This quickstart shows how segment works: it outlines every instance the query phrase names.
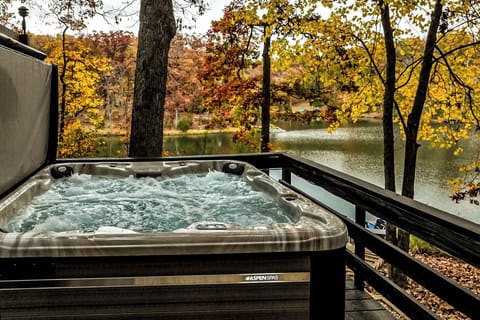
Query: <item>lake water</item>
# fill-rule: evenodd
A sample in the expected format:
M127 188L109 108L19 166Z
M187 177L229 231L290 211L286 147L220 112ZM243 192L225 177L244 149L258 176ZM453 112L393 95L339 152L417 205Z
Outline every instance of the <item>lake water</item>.
M288 131L284 133L272 135L272 143L277 149L300 156L346 173L366 181L383 187L384 183L383 164L383 136L381 123L377 121L363 121L357 124L346 127L340 128L331 134L328 133L326 128L322 128ZM453 156L451 150L432 149L426 143L419 149L417 165L415 192L415 199L419 201L475 222L480 223L480 208L465 201L457 204L449 198L451 190L446 181L461 175L457 169L475 159L480 148L480 140L464 142L465 152L458 156ZM396 160L397 190L401 190L401 185L403 170L403 160L404 152L403 145L400 140L395 143ZM348 215L354 215L352 209Z
M284 123L280 126L287 130L283 133L271 134L271 141L274 151L280 151L299 156L343 172L379 186L383 186L383 139L381 121L362 121L356 124L340 128L330 135L325 124L317 123L307 126L296 123ZM415 193L415 199L419 201L475 222L480 223L480 207L470 204L466 201L457 204L450 199L451 191L446 180L459 176L458 168L467 164L477 157L477 153L480 149L480 141L472 140L463 144L465 152L458 156L453 156L452 151L429 148L426 143L419 149ZM193 136L165 137L164 149L171 155L219 154L240 153L249 151L232 143L230 134L207 134L199 136ZM311 194L349 216L353 216L353 207L330 196L319 188L309 186L298 179L293 182L307 188ZM397 140L395 145L396 157L397 190L401 190L401 179L403 163L403 144ZM279 173L273 172L273 177Z

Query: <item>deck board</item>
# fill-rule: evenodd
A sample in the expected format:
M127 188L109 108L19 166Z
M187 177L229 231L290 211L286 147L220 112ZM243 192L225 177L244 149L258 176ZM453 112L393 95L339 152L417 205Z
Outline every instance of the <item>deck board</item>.
M353 281L350 277L346 277L345 296L345 320L394 320L398 319L395 315L386 309L381 303L377 301L371 296L365 292L359 290L354 286Z

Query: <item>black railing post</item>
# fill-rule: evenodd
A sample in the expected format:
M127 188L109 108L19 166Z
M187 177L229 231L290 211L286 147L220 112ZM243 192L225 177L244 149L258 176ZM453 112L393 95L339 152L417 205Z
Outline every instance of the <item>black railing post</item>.
M289 184L291 184L291 172L288 168L284 168L283 166L282 171L282 175L281 179Z
M362 227L363 228L365 227L366 217L366 211L358 206L355 206L355 223ZM354 249L355 255L364 261L365 259L365 246L361 240L359 239L354 239L355 243L355 247ZM354 283L356 287L360 290L364 290L364 278L359 274L361 273L356 272L354 278Z

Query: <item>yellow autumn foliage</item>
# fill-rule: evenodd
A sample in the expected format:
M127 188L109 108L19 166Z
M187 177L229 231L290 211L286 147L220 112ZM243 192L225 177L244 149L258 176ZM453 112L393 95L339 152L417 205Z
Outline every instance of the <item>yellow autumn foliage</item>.
M276 68L298 67L303 71L302 81L305 85L318 82L320 91L336 97L336 101L322 107L329 110L330 132L346 122L356 122L364 113L382 111L385 87L387 59L381 14L387 8L389 23L392 27L395 50L395 98L394 121L398 126L401 136L405 141L405 128L416 128L416 123L408 124L413 108L419 86L427 33L431 23L431 15L437 1L422 0L418 1L401 0L367 1L338 0L328 5L329 13L321 18L305 21L298 29L295 41L279 40L273 48L279 58ZM454 155L459 155L463 150L461 141L478 137L477 131L480 127L480 110L478 106L478 92L480 88L480 54L475 27L469 20L470 15L475 15L480 5L469 2L452 0L444 2L438 28L436 46L433 53L433 67L430 73L425 102L422 101L419 129L415 137L419 145L424 144L437 148L451 149ZM298 83L298 79L291 79L292 83ZM470 182L460 179L464 183L468 186ZM472 188L466 187L471 192Z
M97 86L101 80L101 75L110 72L111 68L109 59L92 54L92 49L81 38L65 35L65 46L63 46L63 37L59 35L51 39L44 45L44 49L48 54L47 62L56 63L59 69L59 104L65 106L60 118L63 122L59 129L59 142L58 157L83 157L95 150L96 142L94 131L104 125L104 117L98 110L105 104L98 92ZM62 107L59 112L62 113Z

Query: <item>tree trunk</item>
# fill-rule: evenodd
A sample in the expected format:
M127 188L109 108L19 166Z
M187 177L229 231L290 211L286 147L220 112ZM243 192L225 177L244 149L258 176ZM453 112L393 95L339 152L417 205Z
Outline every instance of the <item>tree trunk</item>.
M383 106L383 116L382 120L383 124L384 144L384 168L385 188L395 192L396 188L395 177L394 137L393 121L394 98L396 87L396 53L392 27L390 18L389 5L381 5L381 17L384 33L386 52L386 69L385 88Z
M417 151L419 146L417 142L417 138L422 114L427 95L428 87L430 81L432 66L433 68L434 51L437 39L436 37L440 23L443 7L441 0L437 0L435 6L425 45L424 56L421 67L417 89L412 110L408 118L406 133L405 155L404 162L404 170L402 190L402 195L413 198L414 194L414 187Z
M261 151L266 152L270 151L269 141L270 129L270 90L271 76L270 47L271 38L269 36L265 38L263 52L263 70L262 93L263 97L262 110L262 116L261 123L262 121L261 144ZM264 35L266 32L266 26L264 30Z
M163 144L163 125L168 63L168 55L170 43L176 32L176 28L172 0L159 1L155 0L142 0L140 10L140 22L137 57L135 77L134 99L133 104L129 156L138 157L161 156Z
M409 115L407 124L405 150L404 165L404 171L402 189L402 195L412 198L414 197L414 188L416 168L417 152L420 146L417 142L417 138L422 114L427 95L433 65L434 55L434 51L437 39L437 34L440 23L443 7L441 0L437 0L434 9L425 45L424 57L422 63L417 89L411 113ZM408 233L399 229L398 236L398 247L408 251L410 238Z
M59 142L63 142L64 138L65 128L66 104L66 91L67 91L65 78L66 72L67 63L66 46L66 32L68 29L68 27L65 27L62 33L62 52L63 66L60 75L59 79L61 84L60 103L59 127L58 138Z
M441 0L437 0L436 3L426 41L423 61L420 73L419 80L412 110L409 115L407 124L406 137L404 165L404 172L402 190L402 195L413 198L414 194L414 187L416 163L417 151L419 147L417 140L418 131L420 126L420 122L426 98L431 75L431 71L433 66L434 55L433 55L436 43L436 37L440 23L443 8Z
M383 1L379 1L379 6L381 13L381 19L383 28L386 52L386 67L385 88L383 106L383 132L384 140L383 144L384 150L383 154L384 158L384 169L385 189L396 192L395 171L394 142L393 119L394 99L396 83L396 55L394 39L390 16L390 9L389 5L385 5ZM405 275L397 268L390 264L388 266L388 275L394 282L403 287L407 284ZM386 240L398 246L398 238L397 227L387 222L386 231Z

